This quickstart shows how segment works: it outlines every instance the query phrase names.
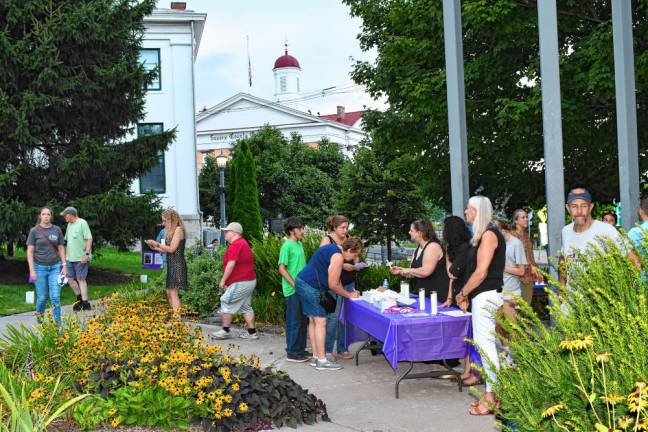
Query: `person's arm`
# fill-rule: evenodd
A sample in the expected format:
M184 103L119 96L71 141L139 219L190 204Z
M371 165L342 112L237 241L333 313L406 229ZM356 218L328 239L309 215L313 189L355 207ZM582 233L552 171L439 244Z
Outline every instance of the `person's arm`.
M421 267L404 269L401 271L401 275L405 277L424 278L430 276L435 270L443 254L441 247L436 243L430 243L423 253L423 259Z
M324 246L330 244L331 244L331 240L330 240L329 236L324 236L321 241L319 247Z
M328 288L338 295L347 298L356 298L359 296L357 291L347 292L344 288L341 283L340 277L343 265L344 260L342 254L336 253L331 257L331 261L328 268Z
M279 268L279 272L282 277L293 287L295 286L295 283L293 279L290 275L285 265L280 263Z
M512 275L520 277L524 276L525 272L526 266L522 265L517 265L515 266L508 266L504 268L504 272L508 273Z
M29 269L31 279L34 281L37 279L37 275L35 271L34 262L34 245L28 245L27 248L27 258Z
M81 259L81 263L87 263L89 260L89 258L92 248L93 239L89 228L87 224L87 222L85 222L83 226L83 231L85 242L85 253L83 257Z
M236 261L229 261L225 267L222 277L220 281L219 286L221 289L225 287L225 284L227 280L228 280L232 273L236 264Z
M155 247L153 249L161 252L170 253L174 253L177 249L179 247L180 243L184 236L181 228L177 227L175 231L171 241L171 245L163 245L159 243L155 242L154 245Z
M62 245L58 245L58 251L59 257L61 261L62 267L62 271L65 272L66 272L66 259L65 246L61 244Z
M565 256L561 254L559 258L558 264L559 280L560 284L564 286L566 285L566 261L564 257Z
M641 270L642 266L642 264L640 259L637 254L633 250L629 250L628 253L628 257L633 263L638 270Z
M476 269L470 277L461 291L457 296L458 304L461 296L461 300L466 297L484 281L488 273L488 269L493 259L495 251L498 245L498 240L496 235L491 231L486 231L483 235L477 253L477 262Z

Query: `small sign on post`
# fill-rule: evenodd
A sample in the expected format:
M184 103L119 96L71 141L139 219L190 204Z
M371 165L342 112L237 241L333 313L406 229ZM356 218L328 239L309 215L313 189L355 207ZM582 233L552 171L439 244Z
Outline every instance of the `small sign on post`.
M142 250L141 257L142 269L148 269L159 270L163 269L163 261L161 253L153 250L142 240L141 245L142 243L141 250Z

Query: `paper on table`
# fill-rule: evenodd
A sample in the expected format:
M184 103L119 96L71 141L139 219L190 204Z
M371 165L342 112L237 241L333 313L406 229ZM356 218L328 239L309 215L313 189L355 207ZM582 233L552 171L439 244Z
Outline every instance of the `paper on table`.
M471 314L470 312L464 312L460 310L451 310L449 311L442 311L438 313L440 313L448 316L455 317L460 317L472 315Z
M404 304L409 306L410 305L414 304L416 301L416 299L415 299L401 295L397 298L397 302L400 303Z
M349 300L354 301L366 300L365 301L368 299L361 297L357 297L359 298L349 298Z

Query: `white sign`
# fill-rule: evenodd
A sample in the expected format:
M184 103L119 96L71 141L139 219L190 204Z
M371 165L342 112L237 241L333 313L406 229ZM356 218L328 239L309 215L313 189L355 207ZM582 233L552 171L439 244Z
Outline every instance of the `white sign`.
M210 134L210 139L212 142L223 143L232 143L241 139L246 138L252 136L253 132L233 132L229 133Z

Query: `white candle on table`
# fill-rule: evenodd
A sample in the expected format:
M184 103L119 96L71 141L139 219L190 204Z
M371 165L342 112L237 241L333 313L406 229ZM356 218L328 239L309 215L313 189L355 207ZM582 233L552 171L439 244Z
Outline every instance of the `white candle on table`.
M438 311L437 298L437 293L436 291L432 291L430 295L431 310L431 314L433 315L437 315Z
M425 291L422 287L419 291L419 308L421 311L425 311Z
M404 297L409 297L409 283L405 281L401 281L400 286L400 295Z

